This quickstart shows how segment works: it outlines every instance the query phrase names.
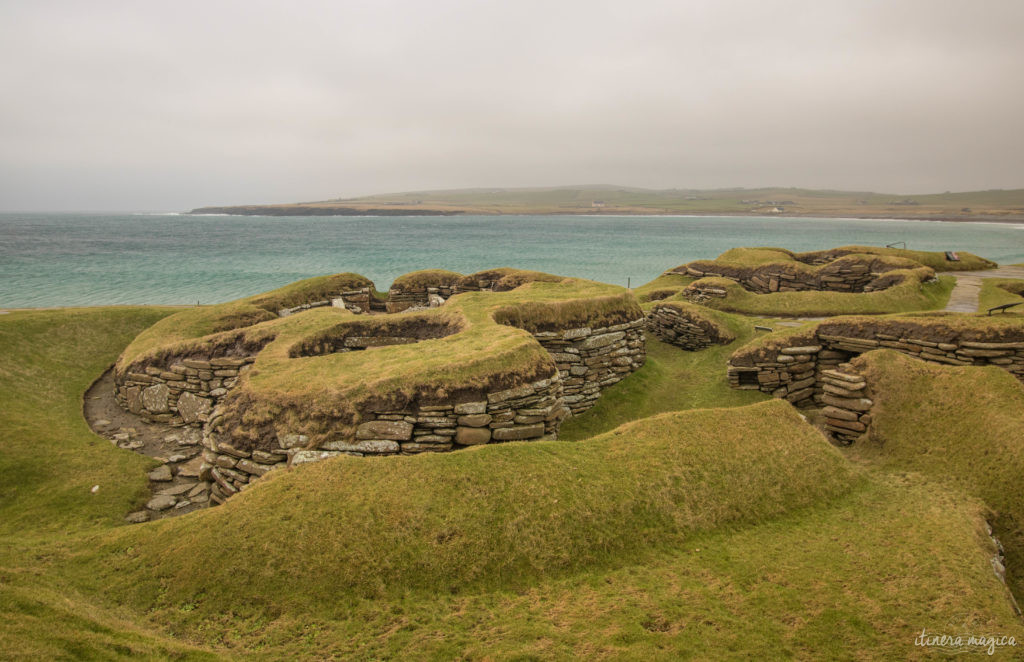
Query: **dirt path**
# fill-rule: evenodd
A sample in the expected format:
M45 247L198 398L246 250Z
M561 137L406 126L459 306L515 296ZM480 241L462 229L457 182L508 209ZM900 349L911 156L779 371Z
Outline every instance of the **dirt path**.
M1001 278L1024 279L1024 267L1010 266L1004 266L993 270L977 271L962 271L946 272L942 275L951 275L957 277L957 283L944 310L952 312L973 313L978 312L979 296L983 278Z
M210 484L199 479L199 466L202 462L201 431L196 428L151 424L121 408L115 401L112 369L108 370L85 394L83 413L92 430L120 448L147 455L164 463L148 473L152 496L143 509L127 514L126 519L131 522L140 522L188 513L208 506Z

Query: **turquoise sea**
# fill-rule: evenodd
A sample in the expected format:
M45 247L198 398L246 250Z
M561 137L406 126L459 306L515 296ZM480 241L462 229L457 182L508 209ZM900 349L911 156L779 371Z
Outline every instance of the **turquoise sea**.
M347 271L364 274L384 291L398 275L423 268L444 268L464 273L505 265L622 284L642 285L669 268L699 258L712 258L734 246L779 246L801 251L853 244L882 246L903 240L913 250L966 250L1003 263L1024 263L1024 225L973 223L761 217L467 216L443 217L253 217L174 214L0 213L0 308L122 304L162 304L215 303L265 291L305 277Z

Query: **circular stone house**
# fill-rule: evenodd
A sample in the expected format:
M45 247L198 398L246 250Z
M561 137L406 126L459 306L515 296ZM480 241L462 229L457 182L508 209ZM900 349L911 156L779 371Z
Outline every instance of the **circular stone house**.
M969 253L951 254L860 246L849 246L820 251L797 253L781 248L738 248L727 251L714 260L697 260L672 269L663 275L696 279L686 285L652 291L648 295L652 300L676 296L712 307L739 312L764 313L765 303L754 303L762 295L785 298L791 304L814 305L813 314L837 314L854 311L842 308L852 302L846 295L870 295L859 304L867 308L856 312L883 313L911 309L917 304L923 307L926 303L921 297L923 283L936 283L936 271L992 269L996 264ZM836 299L822 299L820 292L832 295Z
M385 307L372 282L356 274L340 274L304 280L273 292L219 305L185 310L162 320L138 336L119 358L114 370L116 397L121 406L149 421L202 428L204 450L201 477L214 483L210 497L219 503L274 468L329 458L340 454L383 455L444 451L493 442L555 438L562 419L592 407L602 390L639 368L645 360L644 315L633 295L621 287L527 271L500 269L455 278L450 271L403 276L401 294L389 300L392 309L413 309L393 314L359 315Z
M772 333L737 350L728 361L728 381L733 388L757 390L785 399L799 407L822 407L826 428L839 443L850 444L867 431L872 422L870 384L850 364L860 354L880 350L891 350L926 362L956 366L991 366L1003 369L1024 383L1024 324L1016 317L962 316L937 313L919 313L885 317L853 316L832 318L802 329Z
M934 278L935 271L958 269L978 269L993 268L996 264L965 252L964 260L956 262L937 262L934 253L852 246L798 254L782 248L737 248L724 253L714 260L699 260L674 268L669 273L683 274L696 278L725 278L736 282L746 290L755 293L815 291L861 293L885 290L910 280L922 281Z

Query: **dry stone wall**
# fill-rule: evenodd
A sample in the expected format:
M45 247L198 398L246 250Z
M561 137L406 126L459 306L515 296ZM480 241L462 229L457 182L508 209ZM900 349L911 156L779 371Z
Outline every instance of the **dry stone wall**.
M373 298L369 287L343 292L333 299L310 302L293 307L279 310L277 315L284 317L313 308L331 306L343 308L358 314L371 310Z
M689 351L697 351L715 344L727 344L735 338L693 312L670 304L658 304L653 307L647 316L647 329L660 339Z
M269 451L239 449L218 440L221 422L216 411L204 431L201 477L212 482L211 501L218 503L243 490L256 479L275 469L317 461L341 455L374 456L444 452L472 446L505 441L551 439L555 438L559 424L570 413L562 399L562 385L558 375L518 387L485 394L480 400L448 405L422 406L399 411L373 411L365 413L353 436L326 441L311 449L307 435L293 433L280 435Z
M408 289L392 286L389 292L385 310L389 313L397 313L413 308L433 308L442 305L454 294L452 286L427 287Z
M568 416L580 413L594 405L601 390L641 367L645 359L644 317L627 323L598 328L582 327L532 334L551 355L557 371L549 377L517 387L481 394L478 400L431 406L417 406L406 410L364 411L353 435L329 440L313 446L308 436L298 432L279 435L267 450L238 448L219 439L225 423L219 402L253 364L254 356L170 360L167 370L150 365L142 372L127 372L115 392L120 405L149 421L202 428L204 450L199 479L211 482L211 501L220 503L272 470L342 455L385 455L441 452L488 443L556 438L559 425Z
M687 266L685 272L689 275L697 278L712 277L725 277L735 280L747 290L761 294L776 292L819 291L854 292L869 292L874 290L871 284L879 274L872 274L869 264L850 262L850 263L824 267L819 270L811 272L771 265L747 269L729 269L709 263L695 263Z
M724 287L720 287L712 281L699 280L686 287L682 292L682 296L693 303L702 304L712 299L722 299L727 298L728 292Z
M411 308L433 308L444 304L450 297L463 292L496 291L505 291L532 279L528 277L512 282L507 282L507 274L502 270L481 272L477 274L450 279L448 282L436 280L437 286L429 286L393 284L389 291L386 307L387 312L392 313L402 312Z
M871 257L844 255L839 256L826 252L805 255L804 260L795 255L793 261L782 261L750 266L716 261L695 261L677 268L672 272L685 274L699 279L713 277L726 278L735 281L748 291L760 294L776 292L824 291L856 293L884 290L904 281L906 274L886 274L901 269L920 270L920 279L927 280L934 277L934 270L908 259L881 256Z
M115 383L115 398L120 406L150 422L174 425L187 425L200 426L209 419L210 414L218 402L237 382L239 376L248 370L255 356L233 356L204 359L184 358L170 361L166 369L155 366L146 366L142 372L129 371Z
M970 340L952 333L946 328L929 328L927 324L862 324L848 328L840 322L819 324L814 331L793 336L775 345L743 349L732 356L728 369L729 384L734 388L758 390L789 401L800 407L824 406L831 432L841 441L850 442L853 433L860 434L870 422L870 401L863 378L856 378L848 362L855 356L874 349L887 348L934 363L962 366L994 365L1004 368L1024 383L1024 340L1005 340L993 333L991 339L983 339L983 330L975 330Z
M532 334L551 355L556 364L563 389L563 400L573 415L581 413L594 405L602 389L615 383L642 366L647 356L644 335L645 319L641 317L634 321L601 328L583 327L551 332L537 332Z
M826 429L839 444L850 445L866 431L871 422L871 409L874 404L867 387L866 380L847 363L841 363L838 368L821 370L819 374L819 382L822 392L819 397Z

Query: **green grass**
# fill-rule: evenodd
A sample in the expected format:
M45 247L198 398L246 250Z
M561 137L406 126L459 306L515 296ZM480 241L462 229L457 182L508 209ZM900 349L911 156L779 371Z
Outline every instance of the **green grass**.
M954 486L983 500L995 511L994 524L1007 552L1008 581L1018 596L1024 596L1024 497L1019 480L1024 473L1024 389L1013 376L996 366L962 368L936 365L915 360L893 351L877 351L863 355L855 361L867 378L875 403L869 443L856 446L851 453L890 471L913 471Z
M836 315L869 314L884 314L928 310L936 310L944 308L955 285L955 278L948 276L939 276L937 281L921 283L912 277L902 283L884 290L865 293L847 293L808 291L800 292L777 292L766 294L756 294L748 291L734 281L724 278L707 278L697 281L727 291L726 298L710 298L704 305L720 310L764 317L769 316L814 317Z
M696 279L692 277L676 273L666 272L657 278L633 290L636 297L642 303L664 299L682 290Z
M733 248L713 260L701 260L690 263L697 271L723 274L722 277L701 278L699 284L726 290L726 298L712 298L702 304L715 309L757 316L813 317L856 314L884 314L945 308L956 281L945 275L933 281L934 271L986 269L996 267L995 263L969 253L960 253L961 262L952 263L946 260L944 253L861 246L846 246L829 250L798 253L778 247ZM821 291L778 292L760 294L748 291L736 281L767 270L812 277L819 271L840 268L845 264L868 264L872 273L881 274L874 282L874 287L887 287L883 290L860 293ZM640 302L681 299L686 288L698 280L686 274L687 265L681 265L635 290ZM816 261L824 258L832 261L818 267L799 260Z
M922 251L882 247L851 245L825 251L818 251L817 254L861 254L885 256L913 261L933 269L938 272L947 271L981 270L995 268L998 264L984 258L968 252L958 252L959 261L954 262L946 259L945 252L939 251ZM815 255L814 251L802 255Z
M250 449L261 439L291 433L307 434L313 443L321 443L353 429L367 409L400 410L415 404L426 405L448 402L451 393L460 393L464 399L483 398L485 394L554 376L556 368L547 351L531 336L531 331L569 328L586 325L605 326L641 318L642 312L632 294L621 287L513 269L497 269L464 278L495 280L504 291L468 291L452 297L441 309L376 317L356 316L340 308L324 307L283 318L268 319L247 327L209 334L212 322L235 317L238 308L254 307L246 300L212 307L186 310L166 319L139 335L118 361L117 372L141 372L146 365L164 366L174 357L207 356L243 345L252 353L259 352L251 370L221 402L226 421L245 419L246 426L229 425L223 441ZM457 332L412 344L378 347L367 351L311 355L308 349L328 337L341 338L349 332L424 337L410 328L417 323Z
M431 269L413 272L400 276L393 281L392 288L405 291L424 290L429 287L448 287L463 278L463 274L443 269Z
M907 479L880 482L835 503L747 529L695 536L677 549L602 573L586 573L551 581L517 592L433 595L429 611L413 595L386 612L368 601L354 608L344 621L323 625L316 652L338 651L358 657L449 659L454 657L508 659L921 659L925 653L912 645L921 628L946 633L954 622L959 630L1015 633L1022 632L986 560L976 505L934 487ZM279 646L288 646L286 630L296 621L286 619L272 626ZM367 631L388 634L368 637Z
M804 261L856 259L863 262L871 262L873 271L883 271L882 267L890 268L913 268L920 265L926 266L936 271L958 271L991 269L997 267L996 263L967 252L958 253L959 261L954 262L947 260L944 252L912 250L870 246L852 245L825 250L797 253L784 248L773 247L733 248L721 254L714 260L700 260L696 263L706 266L717 265L739 267L755 267L769 265L783 266L787 265L806 273L811 273L825 265L813 266Z
M82 394L115 359L118 351L140 330L175 311L167 308L107 308L99 309L67 309L60 311L14 311L0 319L0 408L3 424L3 451L0 455L0 536L26 530L53 532L115 524L147 491L142 471L153 463L142 455L117 450L107 441L91 433L82 415ZM93 485L101 486L95 494L88 492ZM39 512L49 513L40 521Z
M217 337L206 340L205 344L232 343L247 333L227 333L278 319L278 311L307 303L327 300L343 292L368 287L373 295L380 298L369 279L354 273L341 273L300 280L272 291L221 304L181 310L145 331L129 345L120 361L123 366L160 357L188 347L201 347L205 343L199 339L213 335Z
M0 651L12 659L326 659L647 659L769 658L890 659L927 656L912 644L920 629L1008 634L1024 641L1024 630L988 564L993 546L984 534L984 498L995 503L999 495L930 471L847 460L782 401L724 410L697 409L638 420L581 443L547 442L503 444L449 454L383 458L339 458L272 475L219 508L130 527L120 520L145 492L146 459L91 435L81 417L81 395L138 330L169 312L153 309L17 312L0 318L0 554ZM1018 460L1008 441L1015 429L978 419L1002 440L1010 468L995 475L1002 481ZM914 381L906 405L944 393L923 390ZM983 391L1009 407L1011 390ZM966 425L987 411L977 404L968 406Z
M487 445L471 451L385 458L343 457L272 474L222 507L207 510L194 517L169 519L152 526L127 528L95 539L93 555L83 555L78 562L102 568L96 584L145 608L153 607L153 591L162 586L162 605L197 601L205 614L219 613L237 604L277 604L307 611L329 603L337 616L356 597L391 599L413 590L430 593L477 590L518 590L543 579L614 565L645 550L671 548L696 532L763 521L847 492L859 479L849 464L787 405L771 400L744 409L678 411L636 421L582 443L542 442ZM208 563L226 548L250 570L241 574L233 564Z
M754 358L762 358L777 353L778 349L788 346L818 344L817 334L834 335L873 339L880 333L897 337L925 337L936 342L951 342L959 340L990 342L1015 342L1024 340L1024 326L1021 315L1011 314L989 316L939 312L933 313L922 312L881 316L845 316L835 317L793 328L781 329L759 337L738 348L730 358L734 365L751 365Z
M532 333L586 327L598 329L634 321L642 317L643 313L634 296L627 291L616 295L609 295L549 302L535 301L519 302L496 309L493 313L493 318L497 323L526 330Z
M146 471L156 463L146 457L116 448L90 431L82 416L82 395L137 332L175 311L168 308L106 308L51 311L15 311L0 317L0 443L0 652L9 659L210 659L199 650L137 625L138 615L127 617L114 608L98 607L96 599L61 584L61 577L43 573L51 558L46 549L50 542L67 540L74 532L105 530L123 523L122 516L148 498Z
M981 290L979 296L979 303L978 312L985 312L989 309L998 306L1013 303L1024 303L1024 280L1010 279L987 278L982 280ZM1012 313L1024 313L1024 306L1008 309Z
M626 379L605 389L595 407L562 423L559 433L559 439L576 441L610 430L624 423L664 412L711 407L737 407L764 400L768 397L759 391L742 391L729 388L726 376L725 364L731 354L757 335L751 322L738 316L716 313L718 321L738 338L728 345L715 345L697 352L689 352L662 341L647 333L647 358L644 366Z
M571 186L532 188L494 188L406 192L306 203L313 206L333 205L357 208L387 208L388 204L402 207L453 210L471 213L601 213L771 214L774 208L781 207L785 215L900 218L1019 218L1024 212L1024 189L928 194L883 194L866 192L781 188L671 189L659 190L610 185L606 186ZM605 208L593 208L594 201L604 201Z

